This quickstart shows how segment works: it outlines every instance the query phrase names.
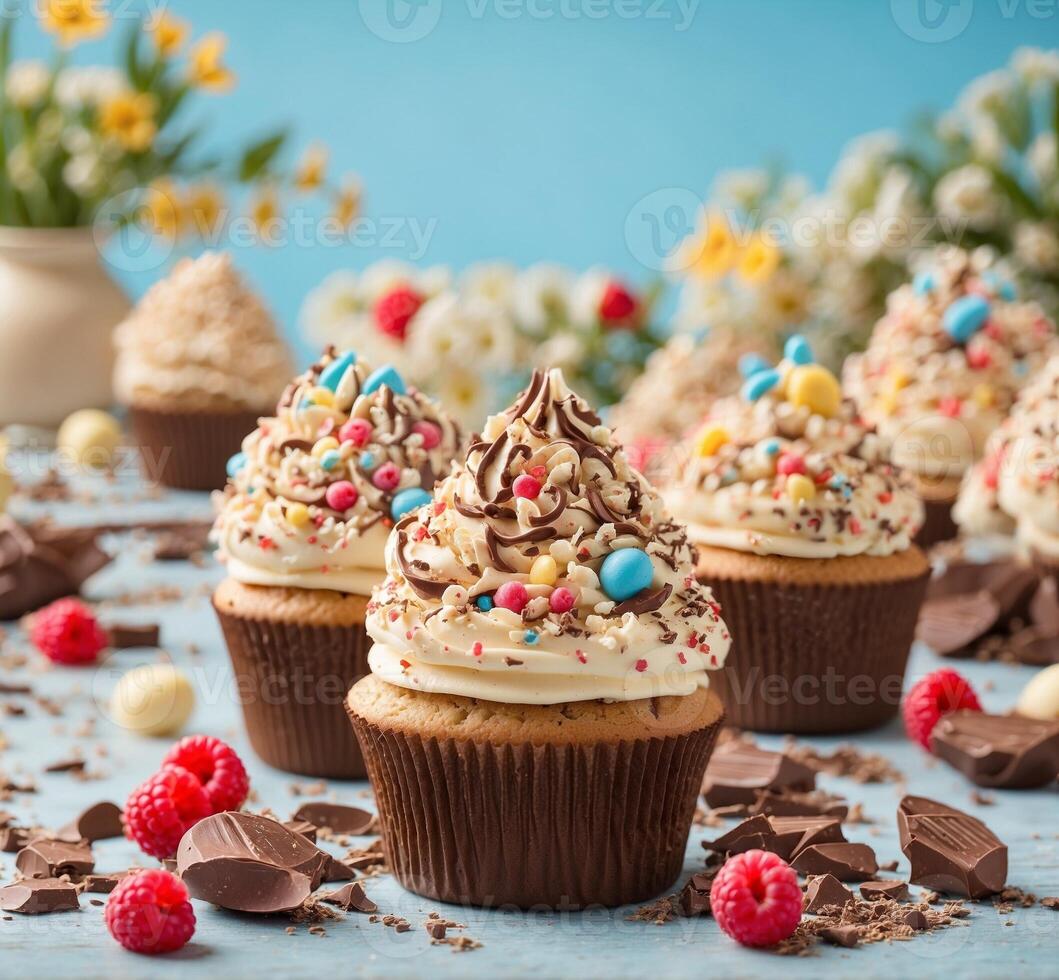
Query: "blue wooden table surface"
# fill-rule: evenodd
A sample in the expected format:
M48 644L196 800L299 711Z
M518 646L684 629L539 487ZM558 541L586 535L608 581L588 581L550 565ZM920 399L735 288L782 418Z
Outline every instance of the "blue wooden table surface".
M910 941L843 949L820 945L809 958L783 957L743 949L722 934L712 919L677 920L661 926L626 920L632 909L575 914L502 913L450 908L413 896L385 876L366 881L366 890L381 910L406 917L414 927L403 935L355 914L325 925L326 936L311 935L304 924L289 936L287 919L235 915L196 901L197 932L187 948L169 957L145 958L125 952L106 934L100 909L83 896L81 912L0 920L0 976L102 977L187 978L222 976L291 977L330 973L365 977L447 976L756 976L782 972L786 977L857 976L1055 976L1059 970L1059 913L1037 905L1002 915L990 903L974 904L967 923ZM0 771L31 775L40 788L2 805L19 819L58 827L88 804L107 798L121 804L132 787L155 770L170 741L131 736L109 721L105 702L118 676L130 667L158 659L158 651L117 652L104 665L90 669L46 669L39 655L31 657L32 667L4 674L3 680L27 679L38 693L64 703L63 715L55 718L30 701L25 717L3 718L0 728L7 746L0 755ZM229 664L207 595L223 573L211 558L204 566L150 562L150 540L117 534L105 540L118 559L91 580L85 594L101 604L103 621L160 622L164 652L192 678L199 697L188 731L217 735L233 743L249 766L256 806L268 806L284 817L302 802L292 792L293 777L269 768L253 756L242 730L239 708L231 694ZM996 791L994 806L973 803L971 786L956 772L931 760L894 725L855 739L860 749L883 753L907 776L907 790L944 800L980 817L1010 846L1009 883L1040 895L1059 895L1059 795L1054 791ZM148 500L135 474L127 470L115 483L96 476L76 481L83 500L47 505L16 498L11 510L22 518L48 512L65 524L210 516L206 495L167 493ZM849 837L869 841L882 861L899 859L898 874L907 874L908 864L898 848L894 812L903 789L893 784L862 785L823 775L818 784L863 805L871 824L849 827ZM1016 666L967 662L958 665L978 688L988 709L1008 709L1033 670ZM484 944L470 953L431 945L422 923L432 910L466 924L465 933ZM96 844L97 870L110 871L149 861L124 840ZM67 774L41 774L44 765L67 758L78 749L102 778L82 782ZM326 796L373 808L367 783L330 783ZM166 602L107 603L130 593L148 594L157 586L177 587L181 596ZM695 828L688 846L685 876L702 867L701 839L719 832ZM913 679L938 666L938 657L917 646L910 669ZM31 650L15 624L8 626L3 651ZM3 881L14 876L13 855L3 854ZM842 740L820 738L805 740L825 750Z

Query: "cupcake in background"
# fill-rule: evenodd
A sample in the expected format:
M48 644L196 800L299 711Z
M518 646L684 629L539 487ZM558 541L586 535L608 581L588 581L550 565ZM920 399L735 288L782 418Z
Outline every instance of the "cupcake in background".
M1019 389L1056 348L1055 327L1036 303L1018 301L1013 284L989 266L985 253L945 248L909 283L890 295L885 315L876 326L866 351L847 360L844 382L863 416L892 444L893 461L911 473L927 510L919 543L926 546L955 536L956 528L951 511L965 472L984 454L986 442L1006 416Z
M536 373L513 407L489 420L462 464L436 488L433 502L397 522L386 551L389 577L374 595L368 619L371 675L352 687L347 704L374 786L391 866L402 885L422 895L449 902L547 907L613 906L657 896L680 874L701 780L724 714L709 680L723 664L730 640L712 594L694 580L692 552L683 529L672 522L656 492L631 465L605 425L554 369Z
M286 771L339 779L365 775L343 708L344 696L355 679L367 672L368 641L364 626L369 595L385 576L384 552L389 529L403 514L427 502L436 480L446 474L461 445L459 430L434 401L409 388L390 365L374 369L352 354L330 351L286 389L273 416L263 418L228 464L231 480L218 501L219 515L212 533L227 574L212 598L234 667L251 745L266 762Z
M927 558L911 543L922 523L922 506L907 478L889 462L884 442L862 425L851 402L843 399L837 378L814 361L806 340L796 335L787 343L784 360L774 368L762 363L745 365L749 377L740 396L717 403L710 419L694 437L665 499L699 551L697 578L714 589L736 643L717 684L731 723L751 730L800 733L853 731L877 726L896 714L907 659L929 573Z
M261 415L269 413L294 370L292 359L267 309L235 269L228 253L207 253L195 260L185 259L176 265L169 277L154 285L116 332L117 357L114 382L118 400L127 407L133 438L140 447L146 476L165 485L180 489L211 490L224 486L226 462Z

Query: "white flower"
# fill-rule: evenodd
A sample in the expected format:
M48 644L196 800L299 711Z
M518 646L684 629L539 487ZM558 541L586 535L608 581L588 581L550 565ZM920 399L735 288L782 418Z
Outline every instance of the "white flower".
M937 120L935 126L935 132L939 140L945 143L952 144L961 142L965 136L965 120L957 111L949 111L942 114Z
M768 174L764 170L754 169L724 171L716 178L714 186L715 195L724 203L732 204L740 208L748 210L758 206L768 191L770 182Z
M522 328L535 334L540 334L557 323L562 324L568 319L572 276L569 271L557 265L549 263L539 263L528 268L517 277L514 287L512 301L516 321Z
M500 305L480 299L462 297L453 290L431 298L420 310L410 324L406 345L417 375L425 378L450 366L472 367L484 374L497 373L514 370L516 363L514 355L514 328L506 311Z
M49 69L42 61L26 60L12 63L8 69L4 84L4 90L6 97L15 108L22 109L33 108L42 102L46 96L51 77Z
M730 288L720 281L709 281L692 278L686 281L679 293L673 324L675 331L691 332L719 325L734 322L736 299Z
M10 150L7 157L7 172L12 184L20 191L28 192L37 187L41 180L39 172L30 147L24 143L20 143Z
M558 367L567 372L577 368L583 364L586 353L584 344L580 337L570 332L561 332L550 337L535 348L534 359L538 367Z
M405 284L428 298L436 295L446 288L451 280L451 274L447 268L439 266L421 270L409 263L396 259L383 259L367 267L360 276L360 291L367 305L373 306L376 300L399 285Z
M100 156L96 153L89 151L82 153L76 154L67 161L63 169L63 179L67 186L78 195L84 197L90 196L96 193L104 186L106 178L106 169Z
M1033 141L1027 151L1027 163L1041 186L1045 186L1054 181L1059 174L1059 153L1057 153L1057 138L1055 133L1049 132L1042 132Z
M1016 77L1006 70L999 69L980 76L968 84L959 97L958 102L960 109L970 117L984 116L994 119L1000 119L1010 111L1017 97L1018 83Z
M57 76L55 86L55 97L59 104L65 108L75 110L96 107L127 90L127 83L124 76L120 70L107 66L98 65L94 66L64 68Z
M893 166L887 170L882 180L871 217L875 235L874 250L879 253L901 253L910 246L916 230L915 223L922 213L921 204L911 176L904 168Z
M1013 237L1015 256L1030 269L1036 273L1053 274L1059 270L1059 239L1055 227L1044 222L1020 222L1015 228Z
M892 156L899 147L898 137L892 132L881 131L867 134L847 144L838 163L834 169L829 180L829 189L855 212L870 206L882 175Z
M984 116L977 116L972 119L970 130L971 145L976 158L988 163L997 164L1001 162L1007 150L1008 144L999 125L994 118Z
M572 322L587 328L591 328L600 322L600 307L607 286L615 277L602 267L593 267L577 278L572 290L570 300L570 317Z
M1059 82L1059 51L1025 47L1020 47L1014 52L1011 62L1012 70L1030 87L1040 84L1054 84Z
M97 149L95 140L91 132L83 126L77 125L68 125L61 134L61 145L72 155L87 153Z
M360 294L358 277L353 271L339 270L327 276L319 286L307 295L302 308L301 321L308 335L322 345L339 342L338 337L348 336L357 330L356 319L365 312L365 305Z
M781 181L776 193L776 207L782 213L788 214L799 210L810 195L812 189L810 181L803 175L795 174L784 177Z
M482 375L474 371L456 367L450 367L443 371L437 372L431 377L430 390L439 400L444 408L469 432L480 432L487 417L496 407L493 403L496 397L493 389Z
M479 262L468 267L461 276L460 290L463 296L483 299L506 308L511 307L517 271L513 265L503 262Z
M947 173L937 184L934 191L934 204L940 216L954 222L963 224L975 230L985 230L995 226L1004 216L1007 202L997 194L991 174L984 168L976 164L969 164Z

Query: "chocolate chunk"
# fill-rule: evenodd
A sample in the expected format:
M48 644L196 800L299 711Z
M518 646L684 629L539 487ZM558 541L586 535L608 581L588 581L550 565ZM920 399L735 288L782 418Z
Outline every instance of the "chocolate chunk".
M192 896L235 911L266 913L287 911L299 907L320 884L334 859L301 835L291 831L276 820L243 812L222 812L201 820L182 838L177 855L177 869Z
M749 813L781 816L827 816L843 821L848 816L849 808L840 797L818 790L803 792L786 789L778 791L767 790L758 792L757 800L749 809Z
M1059 777L1059 722L1048 722L1016 716L1001 716L972 711L957 711L941 717L931 734L931 751L980 786L1008 788L1033 788L1049 785Z
M1041 580L1037 590L1031 600L1029 607L1029 617L1033 625L1040 628L1043 634L1054 636L1059 636L1059 585L1053 577L1047 576Z
M805 848L817 844L846 842L840 821L834 818L813 816L773 816L768 818L774 835L771 849L786 860L790 860Z
M303 803L293 815L291 819L308 822L319 828L325 828L336 834L345 834L353 836L359 836L377 832L375 815L365 810L352 806L322 801Z
M301 820L292 820L283 822L283 826L290 830L303 836L313 843L317 842L317 827L313 824L309 822Z
M949 806L923 797L906 796L902 800L896 813L901 847L911 864L910 881L929 888L970 898L981 898L1001 891L1006 884L1008 860L1007 847L978 819Z
M156 539L154 549L154 559L161 562L174 561L185 561L206 550L209 545L208 537L210 524L190 522L185 525L174 525L162 530Z
M156 623L139 625L127 624L111 624L107 630L113 648L120 650L142 648L154 648L159 646L160 638L160 626Z
M323 882L350 881L356 877L356 870L348 864L329 854L327 855L329 859L325 867L320 880Z
M999 621L1001 612L999 604L989 592L983 591L967 595L954 595L927 601L922 607L917 625L916 637L940 656L952 656L968 651L972 644L990 632Z
M895 880L878 880L866 882L860 885L860 891L864 900L873 902L883 899L891 899L895 901L901 901L908 898L909 892L907 883Z
M819 934L824 940L834 945L850 948L856 947L860 941L861 931L860 927L853 925L840 925L822 929Z
M1029 626L1013 633L1002 647L1016 662L1031 666L1049 666L1059 662L1059 636L1036 626Z
M828 907L843 907L849 902L855 901L853 893L848 889L831 873L810 877L805 888L804 903L804 911L811 914L818 914Z
M778 791L787 789L807 793L815 788L815 772L783 753L768 751L741 740L731 740L718 747L711 758L704 777L702 792L707 804L712 807L756 803L759 791Z
M791 863L796 870L805 875L832 874L841 881L863 881L872 879L878 870L877 860L871 847L865 843L847 842L815 844L801 849Z
M686 917L707 916L712 914L710 895L713 881L719 869L715 869L711 871L697 873L691 876L682 889L679 895L680 908Z
M119 882L131 872L125 871L109 874L93 874L85 875L81 883L84 891L90 893L107 894L113 891Z
M122 811L112 802L102 801L87 808L72 821L59 830L58 837L63 840L76 842L82 839L91 842L122 837L124 832L121 816Z
M337 890L321 895L320 901L329 904L334 905L346 911L355 911L363 913L373 913L378 910L377 905L366 896L360 883L352 882Z
M75 886L68 881L53 879L27 879L0 888L0 910L27 914L39 914L75 910L79 908L78 892Z
M90 848L85 844L38 838L19 851L16 857L16 867L25 877L40 879L55 878L63 875L80 876L91 873L96 865Z
M747 819L714 841L703 841L704 848L726 855L738 854L752 849L768 850L767 844L774 838L775 833L768 817L757 815Z
M7 853L16 853L22 849L33 839L34 835L30 829L19 827L7 827L0 831L0 851Z
M73 772L82 773L85 769L86 763L83 758L77 757L62 760L46 765L44 771L48 773L62 773Z
M928 920L924 912L919 909L913 908L903 910L899 915L899 921L916 931L922 931L928 928Z

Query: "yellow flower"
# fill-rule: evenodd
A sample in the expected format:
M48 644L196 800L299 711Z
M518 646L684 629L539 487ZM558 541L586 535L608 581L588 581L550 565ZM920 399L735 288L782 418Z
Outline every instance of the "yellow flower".
M348 228L359 214L362 194L361 183L354 177L347 177L335 199L333 213L335 220L341 224L343 228Z
M189 78L190 84L210 91L219 92L229 91L234 87L236 79L235 74L221 62L227 45L227 38L221 33L215 32L206 35L193 48L190 53Z
M738 273L747 283L756 284L767 281L775 271L781 261L781 251L772 241L762 234L756 234L738 258Z
M304 193L312 192L320 188L325 180L329 156L326 147L320 144L315 144L307 149L296 170L294 177L294 182L296 189Z
M164 59L170 58L179 52L185 44L190 30L187 22L179 19L169 13L163 12L145 27L147 33L151 35L159 56Z
M134 153L142 153L150 147L157 133L157 124L154 117L157 107L156 97L148 93L126 92L112 97L102 104L99 114L99 126L103 134L116 140L125 149Z
M147 230L160 237L175 240L181 233L184 223L184 213L179 191L175 184L166 177L151 184L144 198L142 212Z
M280 215L280 203L278 194L275 187L270 184L260 188L252 199L249 208L249 217L256 230L259 240L270 245L272 237L276 230L274 226L278 223Z
M201 238L207 239L216 234L224 205L224 198L219 188L211 183L201 183L189 188L186 203L186 212L195 232Z
M106 10L105 0L41 0L38 8L38 15L45 30L57 36L62 45L71 46L85 40L98 37L105 33L109 25L110 17Z
M732 269L736 254L736 243L726 218L723 214L715 212L706 218L705 227L685 245L689 250L687 255L689 271L695 276L708 279L720 277Z

